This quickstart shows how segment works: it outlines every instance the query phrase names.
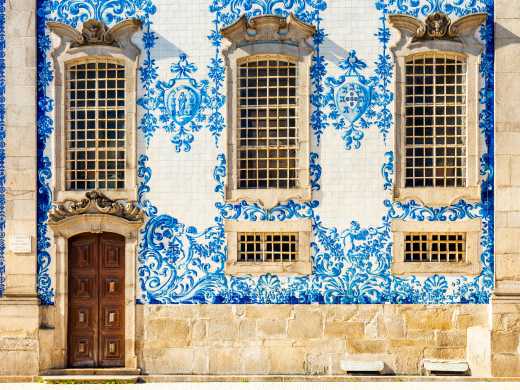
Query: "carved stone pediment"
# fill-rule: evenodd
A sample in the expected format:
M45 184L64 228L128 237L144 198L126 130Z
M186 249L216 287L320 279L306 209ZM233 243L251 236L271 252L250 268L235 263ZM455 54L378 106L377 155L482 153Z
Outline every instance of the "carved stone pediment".
M91 19L84 22L79 31L64 23L56 22L48 22L47 27L61 38L61 46L68 44L70 48L98 45L116 47L124 49L130 46L134 46L130 40L132 35L141 28L141 21L137 19L128 19L118 23L110 28L101 20Z
M108 197L99 191L95 190L86 193L84 198L80 200L66 200L62 202L54 204L53 208L49 214L49 223L56 223L64 220L70 217L81 215L90 214L112 215L126 220L132 222L143 222L144 218L144 213L139 207L136 202L131 202L124 200L113 200Z
M87 21L83 24L81 33L83 38L83 42L75 42L73 43L80 46L83 45L115 45L116 41L112 37L107 26L101 21L93 19Z
M239 46L246 43L271 41L290 42L298 43L312 37L316 30L315 26L306 23L297 18L292 12L287 18L275 15L261 15L249 19L244 15L235 23L221 30L221 34L235 45Z
M441 12L436 12L427 16L424 22L414 17L406 15L390 15L389 18L391 25L401 31L413 35L412 42L434 40L449 40L462 41L466 37L473 35L476 31L486 20L488 14L480 13L470 14L452 22L448 15Z

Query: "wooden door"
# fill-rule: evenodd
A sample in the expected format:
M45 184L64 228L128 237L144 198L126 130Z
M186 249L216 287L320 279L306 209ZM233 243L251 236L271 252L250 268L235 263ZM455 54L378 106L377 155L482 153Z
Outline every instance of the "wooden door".
M101 234L84 234L73 237L69 240L68 315L68 363L70 367L124 367L124 343L125 339L124 326L124 297L125 275L124 238L118 235L110 233Z

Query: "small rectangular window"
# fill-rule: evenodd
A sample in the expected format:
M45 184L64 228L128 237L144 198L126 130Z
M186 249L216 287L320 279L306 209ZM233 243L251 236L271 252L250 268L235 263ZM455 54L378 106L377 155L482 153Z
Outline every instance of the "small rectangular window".
M246 233L241 231L238 235L238 262L251 262L255 263L270 262L293 262L298 260L298 233L284 233L254 232Z
M238 172L237 184L239 189L265 189L269 188L284 189L297 187L297 183L299 138L297 124L298 120L297 77L297 62L280 58L255 56L248 57L238 65L238 91L237 162Z
M443 233L421 232L419 233L407 233L405 236L404 247L405 262L419 262L442 263L460 263L465 261L466 243L466 233Z
M233 275L239 275L252 274L256 275L270 273L284 275L303 275L312 273L312 264L310 258L310 246L312 230L312 224L309 219L286 221L225 221L225 227L228 257L225 266L225 273Z
M125 97L125 66L109 60L90 59L83 62L71 64L66 67L65 99L66 145L66 159L65 182L66 190L89 190L93 189L108 190L125 189L126 148Z
M466 183L466 63L465 56L439 53L414 55L406 60L405 71L405 114L404 119L405 187L464 187Z

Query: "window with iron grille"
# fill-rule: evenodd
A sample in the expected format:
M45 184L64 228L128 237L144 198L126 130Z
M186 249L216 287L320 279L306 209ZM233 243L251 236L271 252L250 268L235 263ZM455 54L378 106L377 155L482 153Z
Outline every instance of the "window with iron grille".
M427 53L407 57L405 65L405 104L404 133L405 187L465 187L466 181L466 58L462 55L439 53Z
M409 233L405 235L405 249L404 253L405 257L404 262L420 262L443 263L459 263L465 261L466 243L466 233L441 233L422 232L418 233Z
M66 65L65 95L66 150L65 157L65 186L67 190L106 189L110 190L123 189L125 185L125 166L126 162L125 147L126 139L125 108L125 66L113 60L88 59L84 61Z
M254 263L271 262L291 262L298 261L298 233L285 232L283 233L259 232L251 232L249 233L238 233L238 257L237 262L250 262Z
M285 189L298 187L298 161L299 137L297 125L298 110L297 85L297 62L289 57L277 55L259 55L246 57L238 61L238 93L237 164L237 185L239 189L265 189L270 188Z

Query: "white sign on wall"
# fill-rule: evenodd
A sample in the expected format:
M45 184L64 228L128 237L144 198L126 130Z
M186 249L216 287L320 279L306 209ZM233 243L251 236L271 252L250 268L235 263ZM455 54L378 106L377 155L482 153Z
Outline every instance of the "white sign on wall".
M9 244L9 250L15 253L32 253L32 241L30 235L14 235L10 237Z

